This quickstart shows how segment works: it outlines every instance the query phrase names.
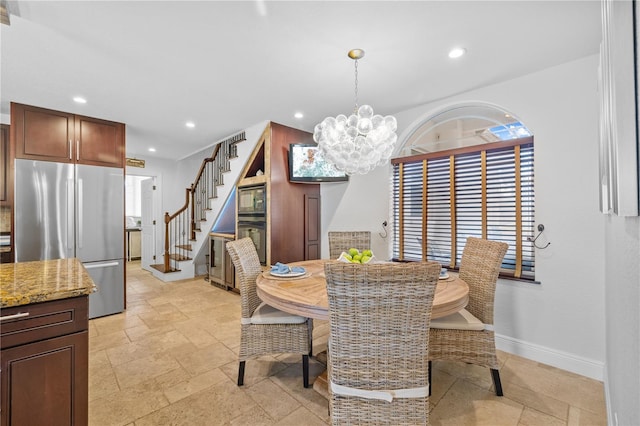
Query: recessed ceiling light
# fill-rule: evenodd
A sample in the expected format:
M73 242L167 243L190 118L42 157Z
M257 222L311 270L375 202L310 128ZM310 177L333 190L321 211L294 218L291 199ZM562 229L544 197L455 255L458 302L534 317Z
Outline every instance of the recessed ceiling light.
M189 121L185 123L186 127L190 128L194 128L195 127L195 123L191 121Z
M72 99L77 103L81 103L83 104L87 103L87 100L85 98L78 96L77 96Z
M154 148L148 148L148 151L151 152L156 152L156 149Z
M304 117L304 114L301 112L296 112L294 115L295 118L300 119Z
M455 48L450 51L448 56L451 58L458 58L462 56L466 53L466 49L462 48Z

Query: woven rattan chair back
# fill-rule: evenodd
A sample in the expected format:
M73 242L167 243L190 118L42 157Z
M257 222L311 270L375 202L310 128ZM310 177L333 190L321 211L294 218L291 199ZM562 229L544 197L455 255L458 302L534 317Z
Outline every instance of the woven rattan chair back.
M302 355L303 366L303 382L305 388L309 386L309 373L308 358L312 348L312 343L311 339L313 326L312 320L307 318L303 323L287 323L257 324L250 322L255 310L262 302L257 293L256 280L262 269L255 246L250 238L244 238L239 240L228 242L226 246L235 267L237 278L236 282L239 286L241 301L241 331L239 352L238 386L242 386L244 382L244 372L246 360L258 356L281 353L296 353Z
M361 251L367 249L371 249L371 231L330 231L328 234L330 259L337 259L342 252L346 252L350 248L355 248Z
M239 285L241 301L241 314L243 318L249 318L260 304L261 301L256 292L256 278L262 271L256 248L250 238L244 238L239 240L227 242L226 246L236 270L237 278L236 284Z
M329 381L341 386L367 390L391 390L420 388L428 385L428 348L431 311L440 265L434 262L414 263L384 263L365 265L330 262L325 265L330 318L329 357ZM352 424L427 424L429 407L428 396L409 398L394 398L392 402L382 400L340 395L330 391L330 412L333 425Z
M431 330L431 336L430 359L456 361L467 363L489 368L494 384L495 392L498 397L503 395L495 344L495 334L492 327L493 321L495 292L496 284L501 264L508 247L507 243L468 237L463 252L458 276L469 285L469 302L466 308L470 313L485 324L485 328L481 330L435 328Z
M469 285L469 302L466 308L469 312L486 324L493 324L495 289L502 261L508 248L508 243L468 237L463 252L458 276Z

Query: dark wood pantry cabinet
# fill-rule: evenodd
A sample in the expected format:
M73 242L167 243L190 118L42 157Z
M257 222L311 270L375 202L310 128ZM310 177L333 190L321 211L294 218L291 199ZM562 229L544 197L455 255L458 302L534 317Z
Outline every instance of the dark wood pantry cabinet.
M125 124L63 112L15 103L11 103L11 117L12 135L16 158L113 167L124 168L125 150Z

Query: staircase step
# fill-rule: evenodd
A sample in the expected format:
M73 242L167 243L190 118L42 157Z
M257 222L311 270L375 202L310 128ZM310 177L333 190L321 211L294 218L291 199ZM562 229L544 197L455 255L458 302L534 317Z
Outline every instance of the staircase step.
M165 270L165 268L164 264L154 264L149 266L163 273L179 272L180 270L175 268L169 267L169 270Z
M187 250L191 251L192 250L192 246L189 244L187 245L177 245L176 247L180 249Z
M191 258L190 257L175 253L171 254L169 256L172 260L181 261L187 260L191 260Z

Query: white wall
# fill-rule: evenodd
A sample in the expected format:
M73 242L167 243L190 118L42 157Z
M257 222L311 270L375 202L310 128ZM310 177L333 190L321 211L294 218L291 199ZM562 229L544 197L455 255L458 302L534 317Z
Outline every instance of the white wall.
M351 176L349 182L321 184L321 230L322 234L321 247L321 258L329 258L328 237L328 231L371 231L371 247L376 259L385 260L390 259L389 245L391 241L389 209L389 168L380 166L365 176ZM386 221L389 225L386 233L381 224Z
M605 355L604 320L604 216L598 212L598 135L597 56L592 56L539 72L395 114L399 124L399 146L408 138L408 130L448 104L463 102L486 102L495 104L515 114L534 133L535 157L536 223L544 223L546 241L552 242L548 249L536 251L536 278L541 284L500 280L496 294L495 327L501 349L587 376L602 379ZM368 229L377 237L382 220L389 220L390 186L390 167L383 167L365 176L354 176L342 188L322 185L323 255L328 255L326 232L336 229ZM376 257L391 257L384 240L373 241Z

